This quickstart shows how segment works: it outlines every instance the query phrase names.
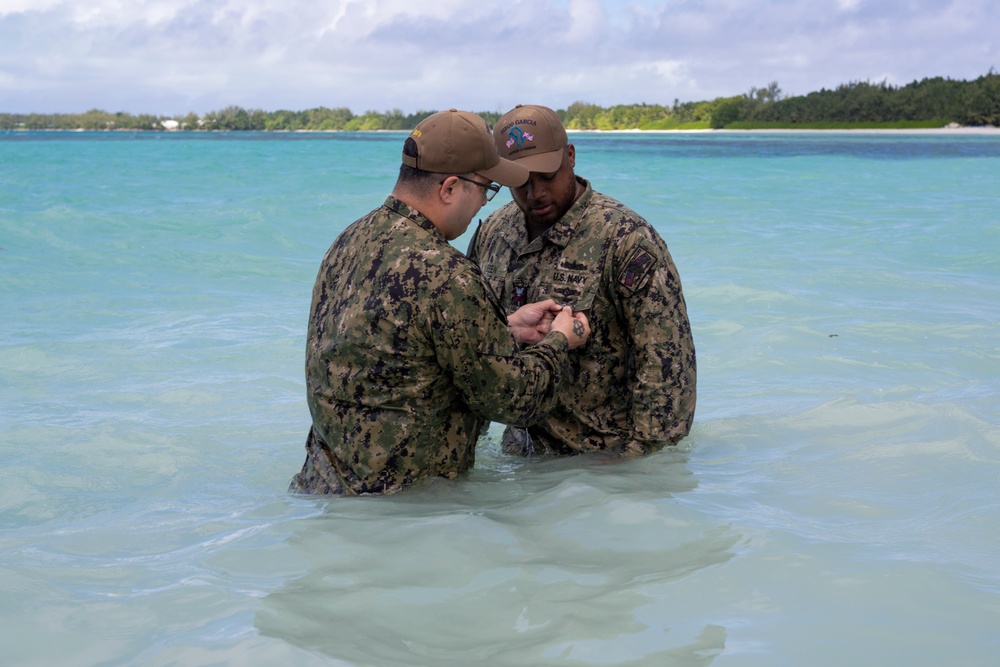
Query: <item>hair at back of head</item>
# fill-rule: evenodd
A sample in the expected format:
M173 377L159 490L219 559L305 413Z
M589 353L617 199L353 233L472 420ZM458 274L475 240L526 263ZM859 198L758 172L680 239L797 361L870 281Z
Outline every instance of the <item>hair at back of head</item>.
M397 186L401 186L409 191L416 193L425 194L436 183L438 175L431 172L424 171L401 163L397 182ZM408 137L404 143L403 154L412 157L418 157L418 148L416 143L412 137Z

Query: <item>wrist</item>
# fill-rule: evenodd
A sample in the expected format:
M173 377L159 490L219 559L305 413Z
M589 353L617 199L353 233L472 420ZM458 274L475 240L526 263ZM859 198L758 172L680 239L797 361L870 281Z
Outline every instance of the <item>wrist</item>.
M553 347L559 349L564 349L569 350L569 341L567 337L563 332L553 329L541 340L539 344L548 344Z

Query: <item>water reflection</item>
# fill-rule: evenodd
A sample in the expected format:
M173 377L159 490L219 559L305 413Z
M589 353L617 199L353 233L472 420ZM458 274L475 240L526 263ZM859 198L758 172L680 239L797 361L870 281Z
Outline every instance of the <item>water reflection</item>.
M668 612L670 584L731 560L741 538L725 526L708 527L673 497L697 488L683 451L671 450L637 461L611 463L592 457L542 461L516 461L488 450L468 480L435 483L396 497L325 500L322 514L300 522L286 543L295 560L304 564L302 574L265 598L254 623L262 634L349 664L466 665L584 664L637 665L669 660L670 664L707 665L725 648L726 629L715 625L675 628Z

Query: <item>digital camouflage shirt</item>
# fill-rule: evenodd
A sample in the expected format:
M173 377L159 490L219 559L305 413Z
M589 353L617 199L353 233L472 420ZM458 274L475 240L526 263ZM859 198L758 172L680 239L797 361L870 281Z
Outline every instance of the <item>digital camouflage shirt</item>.
M549 418L527 430L507 428L503 447L510 453L536 454L547 450L561 455L600 450L623 455L644 454L678 442L691 429L696 401L696 365L695 350L678 272L663 240L648 222L618 201L594 191L586 180L577 177L586 190L561 219L529 244L524 216L513 201L494 213L479 227L469 249L469 257L478 263L508 313L529 302L550 298L587 313L592 333L584 346L570 352L572 371L568 386Z
M293 492L362 494L394 492L417 480L431 476L453 477L473 466L476 440L484 419L527 426L551 410L568 374L568 341L556 332L521 352L506 326L506 318L478 267L448 243L424 215L391 196L383 206L352 224L337 238L322 261L313 292L306 351L307 399L313 422L306 444L306 464L290 485Z

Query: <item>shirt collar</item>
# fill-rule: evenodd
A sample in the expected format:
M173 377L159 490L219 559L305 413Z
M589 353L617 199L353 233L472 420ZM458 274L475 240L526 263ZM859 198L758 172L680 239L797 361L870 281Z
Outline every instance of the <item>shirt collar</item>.
M540 238L545 239L549 242L562 248L567 246L582 218L583 214L593 195L592 185L584 178L576 176L576 181L584 186L584 191L565 214L548 229ZM519 224L513 225L502 232L507 242L512 248L524 250L528 246L526 226L522 212L517 218Z
M543 237L548 239L552 243L563 248L567 246L582 218L584 212L592 197L593 191L589 181L577 175L576 181L584 186L584 191L565 214L544 233Z
M400 200L390 195L385 200L382 206L390 211L408 219L414 223L442 240L446 240L441 233L427 217L414 208Z

